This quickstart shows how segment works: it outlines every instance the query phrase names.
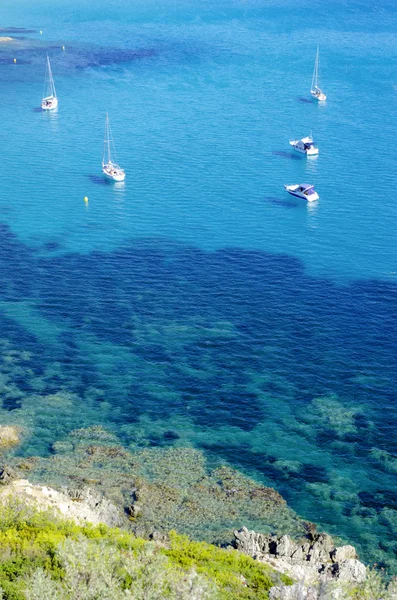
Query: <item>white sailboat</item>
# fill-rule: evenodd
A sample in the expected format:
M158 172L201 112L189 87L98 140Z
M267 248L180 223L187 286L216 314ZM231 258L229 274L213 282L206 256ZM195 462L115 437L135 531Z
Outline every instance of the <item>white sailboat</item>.
M47 56L47 67L45 80L44 87L44 98L42 99L41 106L43 110L52 110L58 107L58 99L56 93L50 62L48 55Z
M319 85L319 49L317 46L317 50L315 62L311 87L311 96L315 99L319 101L326 101L326 95L321 89Z
M109 121L108 113L106 113L104 147L102 163L102 171L105 177L113 181L118 182L124 181L125 177L125 172L117 163L112 160L111 153L111 149L115 158L116 158L115 146L112 138L110 126Z

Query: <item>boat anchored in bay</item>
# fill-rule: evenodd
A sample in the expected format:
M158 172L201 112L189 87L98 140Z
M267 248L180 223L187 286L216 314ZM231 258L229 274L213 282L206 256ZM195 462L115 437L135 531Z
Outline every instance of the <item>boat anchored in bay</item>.
M315 190L313 185L304 183L302 184L284 185L284 187L288 193L294 196L305 200L311 202L319 199L319 196Z
M116 155L114 143L111 133L110 125L109 120L108 113L106 113L105 130L104 147L102 163L102 171L105 177L110 180L117 182L122 182L125 178L125 172L117 163L112 160L111 151L116 160Z
M319 49L317 46L317 50L314 68L312 80L311 91L311 96L315 99L319 101L325 101L327 96L320 87L319 82Z
M312 136L308 136L299 140L290 140L290 144L296 151L307 155L308 156L313 156L318 155L319 151L315 145Z
M56 109L58 106L58 99L56 93L55 86L50 63L49 57L47 54L47 66L44 87L44 97L41 103L41 108L46 111Z

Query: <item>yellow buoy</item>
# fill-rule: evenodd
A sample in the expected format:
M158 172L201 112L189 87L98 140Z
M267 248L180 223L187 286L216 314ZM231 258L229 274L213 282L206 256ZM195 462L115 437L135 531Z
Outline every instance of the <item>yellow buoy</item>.
M40 30L40 34L41 36L43 32L41 31L43 30Z
M84 201L87 202L88 202L88 197L86 197L88 196L84 197Z
M16 58L12 59L14 60L14 64L15 62L16 64L17 60Z

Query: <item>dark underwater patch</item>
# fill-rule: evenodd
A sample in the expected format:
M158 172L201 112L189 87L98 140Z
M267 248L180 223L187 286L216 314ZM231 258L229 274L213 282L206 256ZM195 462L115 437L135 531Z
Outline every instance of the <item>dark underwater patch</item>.
M263 197L265 198L263 199L272 204L285 207L288 208L296 208L297 204L295 203L286 201L276 197Z
M93 174L88 174L87 177L91 182L97 185L105 186L109 184L110 182L103 177Z
M37 30L33 29L22 28L16 27L0 27L0 34L20 34L18 33L24 34L37 33Z
M329 481L329 477L325 468L319 465L307 463L304 463L301 468L297 473L291 473L292 477L296 476L308 483L313 483L320 482L325 483Z
M360 491L358 495L363 506L375 509L378 513L384 508L389 508L397 510L397 496L393 491L389 490L380 490L375 492L365 491Z
M164 440L169 441L174 441L180 438L179 434L176 432L171 430L167 430L163 435Z
M156 57L160 52L154 48L134 49L106 48L86 48L76 49L72 47L68 49L67 63L69 68L82 69L99 67L103 67L131 62Z
M395 437L397 373L390 361L397 348L397 287L391 282L362 281L340 286L332 281L308 275L300 261L290 256L232 248L209 252L160 239L134 240L109 253L94 251L87 255L55 253L57 240L49 241L48 254L23 246L6 226L0 223L0 302L27 302L60 331L57 344L44 346L36 337L0 313L1 336L33 354L29 365L42 385L40 393L53 394L65 389L81 398L81 420L84 424L86 404L90 402L90 390L100 389L92 401L99 408L102 402L111 406L106 418L116 427L134 428L142 415L167 422L165 434L146 432L145 443L160 447L175 444L178 432L169 427L173 417L185 416L201 432L200 445L209 453L275 486L294 506L312 511L311 518L334 523L333 504L310 500L307 484L322 490L332 488L331 460L366 463L369 475L379 477L378 492L360 491L362 510L397 509L394 490L386 492L381 477L390 477L390 473L382 474L371 452L373 447L395 454ZM267 440L264 434L262 453L244 443L259 424L275 424L285 437L296 443L297 436L323 454L325 460L314 464L297 456L298 465L285 469L277 463L276 451L266 451ZM346 428L339 431L330 414L320 423L305 418L314 398L338 394L341 409L353 409ZM15 374L15 385L23 393L29 394L30 379ZM347 518L356 514L358 504L350 500L339 504ZM19 410L21 398L11 393L6 399L5 408ZM354 383L357 373L381 382L375 386ZM292 423L278 408L288 402ZM236 433L235 444L222 434L228 431ZM118 358L110 365L105 361L112 355ZM7 373L14 374L12 363ZM132 440L126 432L126 444Z
M273 155L292 160L301 160L301 157L296 154L291 153L293 152L281 151L272 151L272 153Z
M61 249L62 245L60 242L53 240L55 241L50 241L45 243L42 247L43 250L50 251L56 251Z

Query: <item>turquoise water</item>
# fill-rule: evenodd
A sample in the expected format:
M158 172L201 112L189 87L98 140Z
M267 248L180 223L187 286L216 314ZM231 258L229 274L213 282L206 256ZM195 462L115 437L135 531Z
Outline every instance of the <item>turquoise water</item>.
M0 376L3 422L24 424L26 433L22 453L45 454L73 428L101 422L116 432L127 446L195 445L215 461L223 460L279 490L300 515L356 544L366 559L395 566L397 545L395 402L396 378L397 257L394 136L397 129L397 9L392 2L293 2L148 2L134 3L94 1L84 7L75 2L2 3L3 26L23 28L11 44L0 46L0 105L3 141L0 266L0 320L3 360ZM128 175L124 185L104 184L100 173L105 111L109 112L119 160ZM50 55L60 103L57 114L40 112L46 53ZM309 207L284 194L283 183L314 182L321 200ZM322 83L328 97L324 106L311 102L308 94L317 43L320 47ZM291 155L287 140L312 132L321 150L317 159Z

